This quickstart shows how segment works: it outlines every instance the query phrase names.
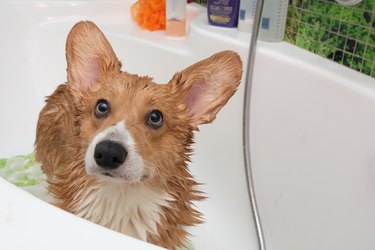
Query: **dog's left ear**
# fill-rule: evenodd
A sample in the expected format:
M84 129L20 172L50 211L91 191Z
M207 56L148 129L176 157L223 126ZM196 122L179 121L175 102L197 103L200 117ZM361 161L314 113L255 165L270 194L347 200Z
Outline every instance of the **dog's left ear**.
M171 82L172 92L178 96L186 106L188 111L191 116L191 125L196 129L198 125L212 122L221 108L225 105L230 98L235 92L240 82L242 75L242 62L238 54L232 51L224 51L215 54L212 56L195 64L176 74L174 76Z
M68 36L66 44L67 74L68 72L68 84L77 90L85 90L96 84L105 73L110 72L120 72L121 64L118 60L111 46L106 38L99 28L92 22L88 21L81 21L72 28Z

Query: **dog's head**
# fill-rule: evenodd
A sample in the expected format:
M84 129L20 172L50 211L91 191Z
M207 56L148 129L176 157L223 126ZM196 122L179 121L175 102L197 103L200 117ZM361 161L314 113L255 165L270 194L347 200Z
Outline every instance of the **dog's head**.
M175 165L188 160L193 132L199 124L209 123L214 120L217 113L235 92L241 79L242 71L242 64L238 55L234 52L226 51L218 53L175 74L170 82L166 84L155 84L150 77L141 77L121 71L121 65L110 45L101 31L93 23L85 21L75 25L68 36L66 52L67 59L68 85L75 101L74 105L79 116L78 128L80 140L85 151L85 166L87 174L100 176L100 178L136 183L151 180L158 176L158 181L163 181L163 176L177 175Z

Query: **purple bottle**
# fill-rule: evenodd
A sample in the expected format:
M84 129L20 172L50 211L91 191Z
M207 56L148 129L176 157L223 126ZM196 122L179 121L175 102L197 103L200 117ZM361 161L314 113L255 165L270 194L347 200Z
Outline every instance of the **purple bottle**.
M209 24L216 26L225 27L237 27L238 19L240 0L208 0L207 5L208 16Z

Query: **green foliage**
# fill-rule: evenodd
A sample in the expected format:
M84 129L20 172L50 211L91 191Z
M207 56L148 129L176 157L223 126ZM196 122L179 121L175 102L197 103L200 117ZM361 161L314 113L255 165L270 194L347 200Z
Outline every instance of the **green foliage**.
M373 21L375 18L375 0L365 0L361 3L351 7L342 6L333 0L291 0L289 6L285 40L298 46L354 69L373 76L375 71L373 60L375 56L375 29Z

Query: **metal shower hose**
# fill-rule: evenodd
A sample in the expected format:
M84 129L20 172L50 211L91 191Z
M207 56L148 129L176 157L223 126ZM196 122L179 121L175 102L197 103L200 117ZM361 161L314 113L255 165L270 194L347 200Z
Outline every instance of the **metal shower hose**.
M255 227L257 235L258 240L259 250L266 250L266 247L263 232L262 226L258 210L254 188L252 172L251 160L250 153L250 135L249 137L250 129L250 105L252 85L256 47L257 39L259 31L264 0L258 0L257 2L250 42L246 75L243 112L243 146L244 160L246 172L248 190L252 211L253 218L255 223Z

